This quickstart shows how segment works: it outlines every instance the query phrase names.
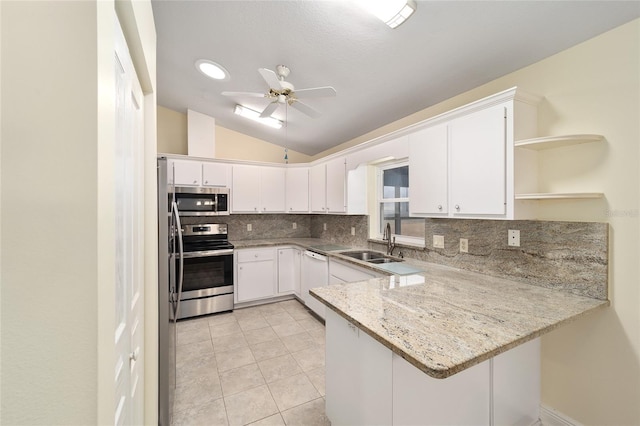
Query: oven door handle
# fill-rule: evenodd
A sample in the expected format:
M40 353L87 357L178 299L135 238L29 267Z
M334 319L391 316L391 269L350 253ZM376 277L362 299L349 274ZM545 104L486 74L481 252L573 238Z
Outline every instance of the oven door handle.
M189 252L183 253L180 257L185 259L192 258L212 257L228 255L232 255L235 251L232 249L224 249L222 250L217 250L197 252Z
M182 291L184 276L184 255L183 238L179 212L177 204L174 200L172 203L172 213L175 217L176 221L176 227L178 236L179 262L179 267L180 271L179 275L178 286L176 297L176 303L174 315L174 318L178 318L179 309L180 301Z

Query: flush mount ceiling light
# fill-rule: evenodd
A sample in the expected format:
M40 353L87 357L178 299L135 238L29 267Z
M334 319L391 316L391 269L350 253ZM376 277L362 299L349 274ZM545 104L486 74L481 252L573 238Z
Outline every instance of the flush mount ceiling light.
M229 80L229 74L225 68L218 64L212 61L204 59L196 61L196 68L205 75L213 79L218 80Z
M250 109L241 105L236 105L234 112L236 114L260 123L276 129L282 128L283 122L270 116L266 117L260 117L260 112Z
M396 28L411 16L417 8L417 3L413 0L356 0L360 6L384 22L391 28Z

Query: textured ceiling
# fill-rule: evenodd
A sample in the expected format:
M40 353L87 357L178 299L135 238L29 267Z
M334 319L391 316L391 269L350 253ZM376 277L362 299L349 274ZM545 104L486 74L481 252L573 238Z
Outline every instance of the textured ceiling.
M189 108L214 117L217 125L312 155L349 140L556 53L640 16L640 1L418 1L417 13L394 31L349 1L197 1L152 0L158 41L157 61L158 104L183 113ZM329 85L336 89L337 97L304 100L307 104L323 113L321 117L313 119L290 107L280 106L273 116L288 122L287 129L275 130L232 114L236 102L260 111L270 102L263 98L231 98L220 95L224 91L266 92L269 88L258 72L258 68L274 69L279 64L287 65L292 71L287 80L298 89ZM221 63L231 74L229 81L214 81L202 75L194 66L196 60L205 58Z

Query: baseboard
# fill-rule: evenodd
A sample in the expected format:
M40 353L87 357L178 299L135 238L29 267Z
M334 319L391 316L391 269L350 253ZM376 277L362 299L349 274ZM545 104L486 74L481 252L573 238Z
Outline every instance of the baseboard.
M540 423L544 426L583 426L582 424L558 411L544 405L540 405Z

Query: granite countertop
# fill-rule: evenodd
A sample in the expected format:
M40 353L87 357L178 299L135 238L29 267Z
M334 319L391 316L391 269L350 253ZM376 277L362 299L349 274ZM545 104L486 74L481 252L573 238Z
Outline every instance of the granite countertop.
M376 265L341 255L342 251L367 248L363 247L344 247L316 238L283 238L277 239L231 241L237 249L289 245L296 245L388 276L364 281L311 289L310 293L327 306L422 371L435 378L445 378L544 334L594 311L609 306L609 301L581 296L561 291L406 258L404 262ZM321 250L323 246L332 250Z
M608 306L610 301L590 298L434 264L419 274L379 278L361 282L331 285L327 287L310 289L311 294L327 306L422 371L435 378L445 378L535 338L593 311Z

